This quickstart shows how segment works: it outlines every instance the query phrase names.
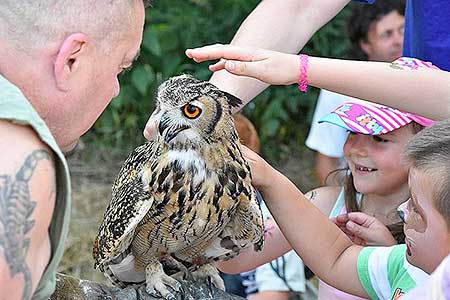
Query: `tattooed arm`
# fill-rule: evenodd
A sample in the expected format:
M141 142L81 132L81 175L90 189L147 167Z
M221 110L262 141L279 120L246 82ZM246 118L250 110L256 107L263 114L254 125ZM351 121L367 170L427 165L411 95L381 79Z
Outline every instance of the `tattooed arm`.
M55 176L52 152L46 145L41 142L31 128L0 120L0 147L1 151L0 160L0 291L0 299L30 299L48 263L51 253L48 231L55 203Z

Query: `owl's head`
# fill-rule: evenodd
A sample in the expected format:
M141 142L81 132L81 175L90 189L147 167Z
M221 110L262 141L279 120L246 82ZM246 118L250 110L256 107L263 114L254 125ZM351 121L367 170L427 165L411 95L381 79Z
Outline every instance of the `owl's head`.
M220 90L215 86L208 82L199 80L189 75L180 75L169 79L161 84L158 89L156 100L156 108L150 118L157 126L159 134L167 145L173 145L177 144L184 145L189 144L198 145L204 143L210 143L225 139L231 139L236 137L235 129L231 115L232 107L238 107L242 102L237 98Z

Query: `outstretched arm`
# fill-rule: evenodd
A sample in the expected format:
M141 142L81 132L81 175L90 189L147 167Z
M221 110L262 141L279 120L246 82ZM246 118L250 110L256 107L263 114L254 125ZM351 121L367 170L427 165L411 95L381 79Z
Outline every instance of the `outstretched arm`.
M297 189L295 185L284 176L269 165L255 153L248 149L243 149L244 154L251 167L254 176L252 182L262 193L266 203L278 225L286 238L308 267L322 280L339 289L363 297L368 297L359 280L357 272L357 259L362 247L353 244L341 230L336 226Z
M266 0L261 2L245 20L240 27L231 42L232 45L258 47L290 53L298 53L315 32L337 14L350 0ZM230 93L242 99L246 104L268 86L268 85L250 78L240 78L226 72L216 72L212 77L210 81L221 89Z
M426 68L420 68L416 70L394 67L389 63L356 61L309 57L308 84L314 86L358 98L380 103L422 115L436 120L450 118L450 72ZM288 54L256 48L240 47L229 45L212 45L200 48L187 50L186 54L198 62L222 58L227 59L210 66L211 71L225 70L236 75L253 77L269 84L278 85L296 84L299 76L299 59L297 55Z

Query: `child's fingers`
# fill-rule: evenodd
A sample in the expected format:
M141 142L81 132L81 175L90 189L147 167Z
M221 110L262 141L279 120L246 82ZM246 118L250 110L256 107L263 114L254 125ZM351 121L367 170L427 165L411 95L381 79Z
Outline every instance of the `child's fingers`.
M336 221L341 223L345 223L349 220L348 218L348 214L341 214L335 217Z
M339 227L341 230L342 231L349 237L352 238L354 236L352 232L350 232L347 228L343 226L339 226Z
M184 52L188 57L193 59L197 62L202 62L208 60L221 59L221 58L233 60L248 61L252 61L256 59L255 53L258 51L254 48L246 47L240 47L231 45L213 44L215 45L210 45L192 49L188 49Z
M340 222L335 218L330 218L331 223L332 222L336 225L341 228L345 228L346 222Z
M331 218L330 220L337 225L339 229L345 233L346 235L350 237L352 235L353 235L346 227L346 223L341 223L336 221L336 218Z
M210 65L209 68L212 72L215 72L220 70L225 69L225 65L226 61L225 59L223 59L219 60L219 61L215 63Z
M361 246L365 246L367 245L365 240L360 238L361 237L356 236L352 236L351 240L352 240L353 243Z
M356 223L352 221L348 221L346 225L346 229L352 234L364 240L368 240L370 237L370 232L367 228Z
M362 225L366 225L366 227L373 223L375 218L364 213L358 212L352 212L347 214L348 220L350 220L357 224Z
M348 238L355 244L362 245L360 246L365 246L366 244L365 240L361 239L360 237L356 236L351 232L344 227L346 226L339 226L339 227L343 233L345 233Z
M225 63L225 69L229 72L236 75L242 76L246 76L251 77L262 80L262 75L266 74L265 73L264 70L264 66L259 62L245 62L239 61L227 60Z

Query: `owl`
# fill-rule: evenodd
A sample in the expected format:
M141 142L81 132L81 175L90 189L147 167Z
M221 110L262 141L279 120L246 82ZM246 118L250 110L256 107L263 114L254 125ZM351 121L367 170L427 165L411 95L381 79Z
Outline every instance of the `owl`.
M263 221L255 190L252 186L250 169L241 152L240 145L231 114L232 108L241 105L240 100L220 90L210 83L198 80L187 74L167 79L159 86L156 98L156 107L150 118L156 123L158 133L154 140L136 148L125 161L112 187L112 198L106 210L94 244L93 254L96 268L100 269L115 285L123 286L145 284L147 292L154 296L161 296L166 299L173 299L180 286L178 279L180 275L194 278L209 277L217 287L224 289L223 283L213 261L229 259L239 254L241 250L251 247L261 251L263 244Z

